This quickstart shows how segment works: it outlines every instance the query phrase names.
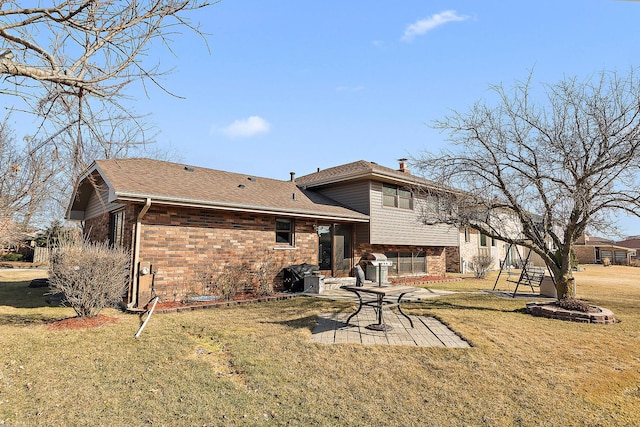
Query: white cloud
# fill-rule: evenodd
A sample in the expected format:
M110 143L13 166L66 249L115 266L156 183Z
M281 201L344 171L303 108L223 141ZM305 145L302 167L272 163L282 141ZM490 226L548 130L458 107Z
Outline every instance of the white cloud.
M433 15L424 19L419 20L414 23L407 26L402 37L402 41L409 42L417 36L424 35L429 31L447 23L463 21L469 19L469 16L461 15L454 10L447 10Z
M236 120L226 127L222 129L222 132L229 137L248 137L269 132L271 125L264 119L258 116L250 116L249 118Z
M358 92L364 90L364 86L360 85L356 86L338 86L336 87L336 91L341 92Z

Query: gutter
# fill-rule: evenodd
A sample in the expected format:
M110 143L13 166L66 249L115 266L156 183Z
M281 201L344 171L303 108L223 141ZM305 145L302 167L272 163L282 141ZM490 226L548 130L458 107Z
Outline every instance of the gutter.
M210 202L193 199L189 199L176 197L159 199L156 196L154 202L157 205L162 205L208 209L243 212L273 215L284 215L294 217L301 217L326 220L332 220L358 222L369 222L369 216L355 211L353 215L334 213L318 213L313 211L290 209L266 208L250 205L241 205L228 203ZM144 195L140 195L133 193L117 193L113 201L120 202L141 202L149 198ZM348 210L350 208L343 208Z
M141 233L141 222L151 206L151 198L146 198L145 203L136 220L133 256L131 296L131 302L127 303L128 308L132 308L138 306L138 270Z

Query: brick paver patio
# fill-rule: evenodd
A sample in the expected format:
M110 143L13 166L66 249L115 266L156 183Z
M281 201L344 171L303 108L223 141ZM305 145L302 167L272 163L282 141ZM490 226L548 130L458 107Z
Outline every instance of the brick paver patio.
M427 347L469 348L471 346L453 331L435 318L420 316L410 316L415 327L412 329L407 319L389 308L383 311L384 323L392 328L386 331L378 331L367 329L367 325L376 324L376 314L374 309L370 307L363 307L359 314L352 318L348 326L345 322L353 312L337 313L323 313L318 316L318 322L312 333L312 342L327 344L400 345ZM349 292L338 290L331 290L325 294L317 296L324 298L356 301L355 295ZM413 296L412 300L438 296L437 292L431 294L426 290L421 290L419 297Z

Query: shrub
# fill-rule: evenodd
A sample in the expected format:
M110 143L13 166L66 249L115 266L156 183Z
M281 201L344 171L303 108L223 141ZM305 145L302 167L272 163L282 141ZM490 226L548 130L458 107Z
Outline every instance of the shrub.
M14 253L8 253L1 256L1 259L5 261L20 261L23 259L23 255L22 254Z
M477 255L472 257L471 264L472 269L474 272L476 278L485 278L486 274L493 263L494 259L489 255Z
M51 291L55 293L63 293L65 297L65 303L73 308L79 317L96 317L102 309L108 306L113 306L122 301L123 296L126 291L128 282L130 258L129 252L121 248L111 248L105 243L93 243L83 240L79 242L66 242L61 244L58 249L53 252L49 270L49 281Z
M257 296L264 296L272 294L274 290L274 283L280 271L282 270L284 263L282 259L275 256L273 251L265 250L261 259L262 260L255 263L253 273L255 285L254 292Z
M222 298L228 301L233 300L236 294L250 287L252 280L252 274L247 263L243 264L231 264L226 266L222 272L217 277L212 286L213 290Z

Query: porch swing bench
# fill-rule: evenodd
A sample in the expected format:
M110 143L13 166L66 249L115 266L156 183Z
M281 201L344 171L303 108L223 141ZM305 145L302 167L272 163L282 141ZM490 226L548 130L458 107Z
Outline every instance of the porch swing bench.
M524 265L519 276L517 279L512 279L508 276L506 280L516 285L512 296L515 297L519 286L522 285L531 287L532 293L536 293L534 287L540 288L540 286L545 276L545 268Z

